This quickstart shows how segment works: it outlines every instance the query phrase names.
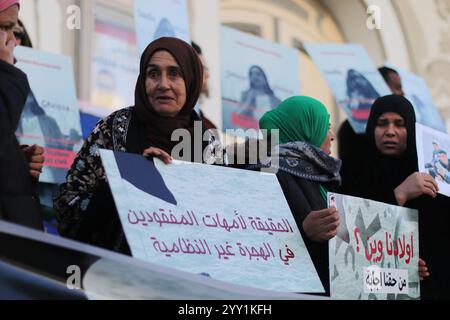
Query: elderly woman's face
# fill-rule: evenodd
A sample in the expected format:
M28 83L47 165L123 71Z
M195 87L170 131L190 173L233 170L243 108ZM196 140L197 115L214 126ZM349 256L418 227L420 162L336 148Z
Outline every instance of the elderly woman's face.
M403 117L396 113L392 112L388 112L383 114L378 118L375 129L375 140L377 149L383 154L389 156L400 156L406 151L407 147L407 131Z
M186 86L181 69L172 54L166 51L157 51L151 58L148 65L146 75L146 93L150 104L157 113L163 116L172 117L176 117L180 112L186 103L187 98L186 93Z

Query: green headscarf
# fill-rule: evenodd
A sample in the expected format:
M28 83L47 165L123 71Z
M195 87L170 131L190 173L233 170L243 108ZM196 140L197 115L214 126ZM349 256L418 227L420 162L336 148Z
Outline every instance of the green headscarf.
M270 136L271 130L278 129L279 133L280 144L299 141L308 143L320 148L325 141L327 135L329 130L330 116L325 106L319 100L304 96L294 96L284 101L276 108L264 114L260 121L260 129L267 129ZM326 201L327 198L327 189L320 183L320 190L321 194Z
M306 96L294 96L284 101L276 108L264 114L260 121L260 128L268 130L269 135L271 130L278 129L279 131L280 144L299 141L306 142L320 148L324 142L329 130L330 116L325 106L317 100Z

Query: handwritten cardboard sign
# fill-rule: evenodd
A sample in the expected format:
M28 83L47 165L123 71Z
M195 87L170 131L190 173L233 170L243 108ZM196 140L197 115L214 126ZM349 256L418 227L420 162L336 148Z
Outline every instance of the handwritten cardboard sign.
M403 269L381 269L376 266L372 266L367 268L363 268L363 281L364 293L369 294L374 294L372 293L381 294L405 294L407 295L409 291L407 283L408 275L408 271Z
M126 236L134 257L169 267L207 276L211 278L251 287L284 292L302 292L315 293L324 292L323 288L278 182L276 176L234 169L175 161L172 165L165 165L156 159L152 163L141 156L102 150L101 156Z
M419 254L418 211L359 198L335 194L328 194L329 206L335 206L340 213L341 221L337 236L330 241L330 262L331 296L336 299L365 300L370 299L386 300L405 299L420 299L420 285L418 269Z

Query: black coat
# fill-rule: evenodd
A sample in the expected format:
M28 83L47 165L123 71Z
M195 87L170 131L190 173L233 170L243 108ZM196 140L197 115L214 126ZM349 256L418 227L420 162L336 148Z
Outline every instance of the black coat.
M7 221L23 225L24 226L42 230L42 219L39 207L39 203L36 191L36 183L29 174L28 162L27 162L16 138L15 134L20 118L21 113L30 90L27 78L25 74L15 67L5 62L0 60L0 218Z
M320 191L320 187L319 183L296 177L285 172L280 171L277 175L280 184L298 227L301 233L315 267L328 296L330 295L329 270L329 260L328 241L320 242L311 241L306 235L303 230L302 224L307 215L312 211L319 211L327 208L327 204ZM334 191L335 187L329 185L325 185L330 191Z
M416 121L413 107L405 98L398 96L387 96L377 100L372 108L366 129L367 150L362 161L362 165L346 165L345 160L341 172L343 182L341 193L382 202L393 205L398 205L395 195L394 190L412 174L418 171L415 132L415 125ZM434 199L424 195L405 203L405 207L419 210L419 243L420 257L427 262L431 276L421 283L421 299L450 299L450 274L447 269L450 264L450 233L448 229L450 222L450 198L440 195ZM400 157L384 156L377 148L375 142L375 129L378 118L385 112L394 112L402 116L405 121L405 127L407 131L407 149Z
M419 210L419 237L420 243L419 248L420 252L420 256L427 264L430 273L430 277L421 283L421 295L423 300L440 299L450 300L450 273L448 269L450 265L450 233L448 230L450 223L450 198L440 194L434 199L428 196L422 196L405 204L405 206Z

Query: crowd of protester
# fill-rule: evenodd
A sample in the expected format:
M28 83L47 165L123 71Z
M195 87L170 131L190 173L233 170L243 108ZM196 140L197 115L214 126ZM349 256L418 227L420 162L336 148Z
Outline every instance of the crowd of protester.
M330 295L329 258L328 241L336 236L340 221L338 209L327 206L327 192L337 192L394 205L417 209L419 213L421 294L424 299L449 299L450 272L446 272L446 266L450 265L450 233L445 230L450 221L450 199L438 193L439 189L434 177L429 174L418 172L415 130L416 119L413 106L403 95L400 79L394 69L383 68L379 70L394 94L377 99L372 106L365 134L357 135L348 122L343 123L338 132L340 160L332 156L331 146L335 138L327 109L321 102L309 97L295 96L284 100L260 119L260 128L267 130L266 140L276 131L280 143L268 157L256 164L240 165L241 169L256 170L277 164L277 177L326 292ZM136 85L134 106L122 109L99 121L80 150L54 202L60 235L93 245L132 255L120 223L98 150L103 149L139 154L148 157L157 157L168 165L173 159L172 150L177 143L170 139L174 130L183 129L195 140L194 127L196 122L203 123L203 132L217 127L208 119L195 111L201 93L207 92L204 60L199 47L174 38L164 37L151 42L141 56L139 74ZM30 92L27 76L15 66L14 47L19 44L32 46L23 25L18 20L20 5L19 0L0 0L0 219L43 231L42 214L36 189L44 161L44 151L41 146L20 146L15 134L24 105ZM199 161L193 149L189 161ZM205 150L214 139L207 142L199 142ZM227 160L219 164L227 167Z

